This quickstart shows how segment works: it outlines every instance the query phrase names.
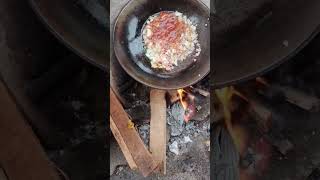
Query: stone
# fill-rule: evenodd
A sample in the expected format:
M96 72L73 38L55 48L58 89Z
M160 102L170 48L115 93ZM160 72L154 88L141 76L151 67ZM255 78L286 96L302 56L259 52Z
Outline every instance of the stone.
M172 108L168 110L167 115L168 113L167 119L168 123L170 126L170 135L174 137L179 136L181 135L184 129L183 125L184 123L184 110L180 104L181 103L176 103L171 107Z
M189 136L185 136L184 139L184 143L189 143L193 142L190 138Z
M179 155L179 146L177 141L175 141L171 144L170 144L169 148L170 152L175 153L173 154Z

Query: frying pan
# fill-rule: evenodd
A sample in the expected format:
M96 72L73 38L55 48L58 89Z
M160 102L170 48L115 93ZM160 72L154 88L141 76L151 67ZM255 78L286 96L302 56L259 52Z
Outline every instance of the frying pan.
M140 82L151 87L161 89L177 89L192 85L206 76L210 70L210 41L209 14L209 8L200 1L198 0L177 0L173 1L169 0L131 0L122 10L116 20L113 35L113 41L114 51L118 61L122 67L131 77ZM197 59L197 61L193 61L194 58L190 56L171 71L168 71L151 68L150 61L145 55L141 34L141 30L147 19L160 11L178 11L184 14L195 23L197 24L197 29L198 37L201 47L201 51L200 55Z
M296 54L301 49L319 32L320 14L320 1L316 0L300 1L302 0L215 0L212 4L215 11L212 15L211 32L212 41L211 46L211 57L213 57L211 65L211 85L215 88L219 88L237 83L254 78L276 67Z
M59 39L68 47L73 51L84 59L102 69L107 70L109 65L108 60L108 50L109 50L107 41L109 37L108 29L109 19L108 7L109 3L104 0L73 0L69 1L63 0L29 0L32 8L40 18L47 26L55 36Z

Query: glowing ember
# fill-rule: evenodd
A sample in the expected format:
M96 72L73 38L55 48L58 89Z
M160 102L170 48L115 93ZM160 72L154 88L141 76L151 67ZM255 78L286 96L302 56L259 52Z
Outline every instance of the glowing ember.
M185 111L184 118L185 122L189 122L195 114L196 112L196 110L194 102L195 97L189 93L188 93L183 89L179 89L177 90L181 104Z

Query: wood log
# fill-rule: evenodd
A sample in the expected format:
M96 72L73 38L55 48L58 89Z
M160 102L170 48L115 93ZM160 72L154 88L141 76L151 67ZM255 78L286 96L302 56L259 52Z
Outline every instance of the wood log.
M198 93L203 96L206 97L210 96L210 92L207 91L199 88L191 87L190 88L192 92L194 92Z
M0 115L0 164L8 178L12 180L58 180L60 179L57 174L41 145L39 141L33 132L31 127L27 123L24 114L20 111L13 98L4 84L0 81L0 108L1 106Z
M112 89L110 87L110 114L113 124L113 128L117 129L118 133L116 135L113 131L115 138L119 139L120 136L123 141L118 141L119 144L124 144L127 148L127 152L123 152L125 154L129 153L132 157L132 159L141 173L145 177L151 174L157 167L157 165L153 158L151 154L147 149L144 144L135 128L127 125L131 122L122 106Z
M279 93L280 91L281 95L282 96L283 96L286 101L290 103L307 111L314 112L316 112L320 110L320 99L316 97L306 93L299 89L293 88L294 87L285 86L278 84L271 84L265 83L264 86L266 86L258 91L261 95L268 97L266 98L270 98L270 96L275 96L276 100L280 100Z
M162 174L166 174L166 150L167 146L166 129L166 106L165 91L161 90L153 89L150 92L150 102L151 112L150 133L150 150L152 154L154 160L159 164L158 168L159 170Z
M278 89L283 92L285 96L287 101L305 110L313 112L318 111L320 110L320 99L304 92L300 90L292 88L292 87L278 85L274 84L275 85L271 85L275 88Z

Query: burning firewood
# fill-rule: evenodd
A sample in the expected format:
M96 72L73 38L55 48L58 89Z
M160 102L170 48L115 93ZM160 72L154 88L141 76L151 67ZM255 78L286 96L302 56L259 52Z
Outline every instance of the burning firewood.
M191 86L184 89L172 90L167 91L167 100L171 106L172 105L178 101L180 101L181 104L184 110L185 110L184 117L185 122L187 123L191 120L207 119L205 118L208 117L210 110L209 101L208 99L208 102L202 99L209 97L210 96L209 92L206 91L201 89L192 87ZM203 104L200 103L205 103Z
M215 91L218 98L222 105L223 112L226 123L227 129L230 130L231 130L232 127L231 122L231 113L230 109L231 99L234 94L233 93L233 87L227 87L229 88L220 89Z
M195 114L196 113L195 106L195 96L190 93L189 93L182 89L178 89L179 98L182 105L185 111L184 118L185 122L189 122Z
M213 95L211 97L211 102L213 102L213 113L211 113L211 118L210 118L212 122L216 123L222 121L223 121L224 117L223 112L223 108L220 102L219 101L219 100L215 93L213 93Z

